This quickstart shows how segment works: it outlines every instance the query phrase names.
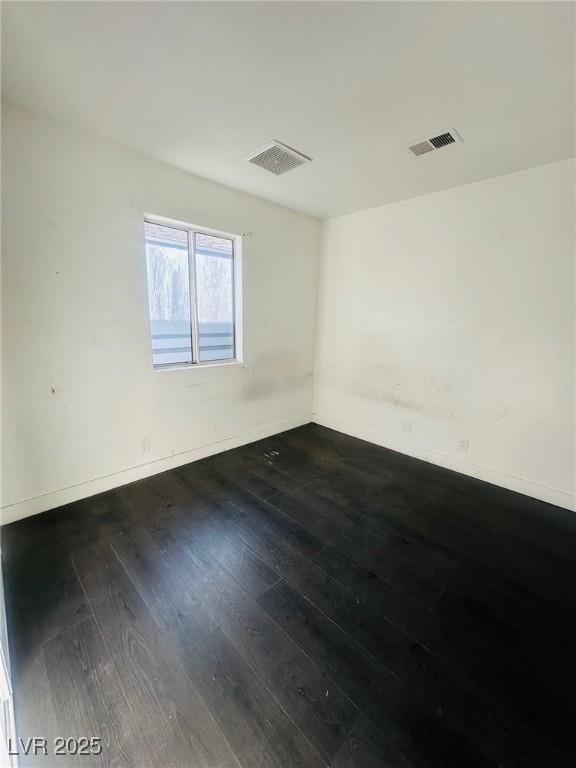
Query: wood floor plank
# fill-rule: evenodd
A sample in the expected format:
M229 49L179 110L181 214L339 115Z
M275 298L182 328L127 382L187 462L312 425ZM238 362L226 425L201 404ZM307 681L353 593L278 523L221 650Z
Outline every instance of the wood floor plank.
M142 733L138 722L133 718L131 705L124 695L114 664L109 658L95 622L92 618L88 618L61 632L44 646L44 658L55 710L58 732L61 737L96 737L101 739L102 753L82 756L82 764L92 766L152 766L147 750L140 748ZM50 760L57 761L52 752ZM75 763L81 759L76 758L71 761Z
M248 471L242 464L242 460L238 457L234 462L228 461L222 466L218 465L206 467L200 471L189 465L179 468L178 472L180 477L192 491L206 494L213 502L221 498L227 498L232 486L236 486L246 492L253 493L259 497L266 498L274 494L277 490L264 479Z
M515 541L495 535L489 530L483 530L471 525L460 517L451 513L445 500L428 501L419 509L414 501L409 502L410 510L406 510L382 500L372 508L372 514L378 514L385 505L386 522L408 535L416 536L425 546L432 546L461 566L474 567L480 576L499 584L513 594L524 594L525 598L537 601L542 597L557 604L574 606L575 598L571 586L576 575L576 564L572 561L539 550L537 555L535 546L527 543L520 546ZM391 492L388 488L385 496L389 498Z
M274 475L286 477L292 481L292 485L298 485L305 484L311 480L324 474L328 471L325 462L305 454L289 446L283 438L285 434L275 435L263 441L245 446L242 451L243 460L249 459L253 463L258 462L270 471Z
M354 726L342 747L333 761L332 768L410 768L408 761L391 743L382 733L381 729L363 715Z
M288 543L296 550L308 556L312 556L323 548L324 542L307 527L283 512L271 503L258 499L250 494L236 492L230 495L230 501L236 509L240 511L249 525L253 520L268 529L280 538Z
M268 566L265 561L255 555L251 549L243 543L236 529L228 525L229 518L222 515L222 509L232 509L230 504L225 502L210 507L210 513L201 526L197 526L193 532L183 537L183 542L192 542L195 550L205 552L230 574L249 595L256 597L269 589L279 578L275 570Z
M186 669L205 699L219 725L226 734L243 768L320 768L326 763L271 695L258 676L219 628L204 632L202 641L189 650L186 656Z
M97 765L181 768L561 768L576 766L574 680L576 676L576 518L572 513L311 423L3 527L2 556L17 724L20 735L70 735L61 730L101 727L108 751ZM29 755L21 765L55 767Z
M481 678L491 662L487 648L478 642L475 632L462 632L456 621L450 624L388 584L363 567L347 558L330 545L317 554L312 562L256 520L236 516L237 510L229 505L222 505L213 512L221 517L223 530L228 521L239 530L242 541L277 574L303 595L378 658L387 659L386 655L395 646L404 648L408 637L424 646L454 670L469 672L474 669L473 681ZM227 539L231 548L237 540L233 538L228 525ZM327 567L319 568L317 563Z
M277 574L343 629L348 634L376 657L389 664L403 658L408 648L414 641L401 627L389 620L388 616L381 610L382 606L363 600L330 576L317 565L301 555L269 531L243 525L240 530L241 537L255 553L272 567ZM228 519L234 520L234 510L230 510ZM226 515L226 509L222 508L221 513ZM230 536L231 546L235 542Z
M442 743L442 760L454 760L456 764L501 766L513 756L522 760L522 765L537 766L550 763L568 765L553 747L548 747L525 731L520 732L513 723L512 730L488 728L488 715L483 703L468 686L463 686L443 668L433 664L423 649L415 644L408 647L404 657L398 657L394 665L379 663L336 625L286 584L281 582L260 598L259 602L270 614L309 654L322 659L330 676L343 688L363 712L379 713L378 721L401 753L417 764L443 765L435 750ZM411 731L411 719L416 716L425 727L416 734ZM468 754L473 744L473 754Z
M172 766L182 768L191 764L200 768L210 768L230 760L234 757L226 740L210 714L204 701L175 655L175 647L158 626L111 548L105 544L87 548L76 554L74 561L108 652L118 670L120 682L137 720L146 730L144 736L153 765ZM183 640L180 647L188 645Z
M542 593L552 586L555 604L571 605L574 600L571 585L576 575L570 563L536 549L533 544L507 538L495 539L491 530L485 528L486 511L477 505L475 523L460 519L462 515L452 513L446 505L445 496L439 496L435 504L427 497L424 505L416 495L410 498L408 512L406 508L405 489L401 487L401 498L398 504L398 491L388 483L376 481L367 482L368 475L353 470L347 475L342 471L314 481L307 486L306 492L313 491L321 497L346 508L348 516L352 515L358 528L374 528L411 561L426 562L425 550L436 549L436 554L447 558L468 571L474 567L479 577L497 584L517 596L524 591L526 599L541 600ZM521 576L531 570L531 585ZM456 509L460 514L465 505L460 503ZM277 497L280 506L282 497Z
M446 501L450 515L472 522L478 529L500 534L508 541L512 537L535 543L540 550L556 552L574 560L576 556L572 542L576 537L576 522L568 510L559 508L440 467L416 460L393 451L385 451L364 441L314 425L303 430L293 430L280 436L291 445L295 443L313 459L319 454L336 473L343 467L347 467L350 475L358 474L366 484L368 492L376 485L394 480L405 490L412 486L416 488L421 499L437 498L440 502ZM386 501L390 502L396 492L392 489Z
M472 663L476 672L475 679L483 673L490 662L486 648L477 642L474 634L461 632L455 624L449 625L421 606L362 567L342 556L336 559L334 548L329 545L311 562L287 543L254 521L236 520L233 508L221 506L219 512L224 519L238 526L242 540L281 577L371 653L390 667L398 657L402 660L413 642L422 645L454 670L464 669L468 672ZM318 561L338 565L337 575L348 584L343 584L317 565ZM229 534L230 546L235 542Z
M57 736L61 735L56 720L55 710L44 660L43 646L37 646L17 668L12 664L12 684L14 691L15 725L18 737L25 740L38 736L45 738L49 745L54 745L54 741ZM22 753L19 757L19 768L46 768L46 757L42 754L35 754L31 750L28 755Z
M298 746L293 758L282 765L319 765L321 758L281 709L248 665L242 661L233 647L216 628L203 608L194 588L190 590L189 569L185 578L179 578L178 569L172 569L170 553L164 558L144 529L131 527L115 545L120 559L161 626L172 635L179 635L175 646L184 666L199 686L217 722L224 722L229 740L231 731L234 735L231 744L243 765L275 765L275 759L270 756L276 753L291 755ZM289 734L288 742L275 745L273 740L265 749L259 735L272 722L270 714L275 712L274 723L280 734ZM223 689L216 693L214 665L229 667L222 680ZM247 721L239 728L234 725L239 718L247 719L241 704L251 695ZM261 711L258 724L250 723L250 717L258 706ZM235 692L240 684L243 688L243 696L239 698ZM240 680L230 684L230 675L240 676ZM189 642L181 642L184 633ZM254 728L258 738L254 738Z
M384 535L379 529L372 527L364 521L359 522L351 517L345 509L329 503L307 488L297 488L288 493L278 493L271 501L273 505L302 524L309 526L311 531L327 544L335 544L344 552L373 570L381 577L427 606L432 605L446 584L453 569L453 564L434 553L428 553L417 559L406 557L398 548L395 538Z
M172 561L180 566L183 577L188 576L191 589L195 589L203 596L203 605L248 663L254 669L272 694L326 760L330 760L338 750L357 715L357 709L336 686L326 684L321 668L309 657L305 655L271 619L265 611L227 575L221 567L192 542L187 542L180 548L174 548L171 552Z
M384 616L454 669L469 673L471 668L484 672L490 658L489 646L483 643L476 630L463 627L457 616L450 616L450 620L431 609L425 607L381 578L369 569L348 557L333 545L327 545L314 557L314 561L333 578L348 588L354 596L354 602L359 606L363 606L369 616Z
M232 487L236 486L259 497L259 498L266 499L276 494L281 487L285 487L292 482L281 474L268 471L249 457L239 457L234 464L229 464L223 467L218 467L215 471L218 477L223 481L226 495Z
M458 508L472 500L483 502L491 512L485 522L492 527L496 526L503 531L514 531L545 548L553 548L556 544L564 553L575 557L574 548L569 545L576 535L576 520L569 510L543 503L537 500L435 465L420 461L393 451L385 451L365 441L316 425L309 425L279 435L290 444L294 443L314 457L320 452L327 462L343 461L356 468L361 461L372 470L384 467L395 476L407 480L416 479L461 497L455 503Z
M261 476L270 479L278 491L283 487L292 487L306 484L315 478L325 473L327 469L316 466L312 463L295 457L281 445L276 448L271 448L259 454L254 454L243 456L243 462L250 468Z
M246 455L239 458L233 474L228 467L222 474L234 483L239 485L238 478L251 478L250 484L242 483L242 488L253 493L262 499L268 499L279 491L284 490L293 486L294 480L274 467L270 461L261 461L250 455Z
M54 554L43 550L34 552L34 559L30 561L22 560L17 568L10 569L6 584L8 592L7 606L13 650L11 655L13 667L17 672L20 665L43 644L69 626L90 616L90 610L70 557L65 551Z
M576 633L557 633L549 622L530 606L519 600L506 600L498 590L489 590L486 585L471 579L449 585L437 602L434 611L453 622L457 621L471 632L482 638L492 658L492 663L480 670L472 664L468 668L476 677L493 700L510 710L530 728L544 737L553 735L554 741L570 754L575 750L569 732L568 722L576 716L574 700L569 682L576 674L575 660L571 649L576 638ZM555 701L555 707L541 707L541 701ZM534 663L538 658L545 659L545 663ZM526 669L530 669L530 676L526 675Z
M195 644L204 625L210 623L210 618L204 611L194 591L188 589L188 583L180 579L177 571L171 565L170 556L164 554L143 526L132 525L115 538L111 545L122 566L150 613L157 626L162 629L175 651L183 644L184 649Z
M476 753L427 710L404 683L376 660L309 603L301 598L283 582L260 598L260 603L309 655L317 659L325 669L329 678L338 682L363 712L371 712L386 735L400 752L417 765L428 764L442 756L446 766L468 765L473 766L487 765Z

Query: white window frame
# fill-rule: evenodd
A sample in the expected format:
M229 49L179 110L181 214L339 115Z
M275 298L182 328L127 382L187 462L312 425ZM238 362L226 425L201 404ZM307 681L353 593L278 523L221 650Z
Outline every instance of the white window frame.
M159 371L237 365L243 363L243 313L242 290L242 236L210 228L197 226L183 221L152 214L144 214L144 225L147 223L176 228L187 231L188 235L188 246L189 286L191 309L191 322L192 362L182 362L155 364L152 353L153 370ZM199 346L197 304L197 289L195 277L196 261L196 234L201 234L224 238L233 241L233 290L234 312L234 358L218 360L199 361ZM150 339L152 336L150 309L148 305L148 314L150 325ZM146 270L147 282L149 276Z

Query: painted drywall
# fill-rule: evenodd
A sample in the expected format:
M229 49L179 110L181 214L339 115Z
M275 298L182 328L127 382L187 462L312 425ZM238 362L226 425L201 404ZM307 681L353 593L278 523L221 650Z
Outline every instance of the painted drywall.
M320 423L465 473L570 508L574 502L574 415L575 295L574 272L574 160L567 160L327 221L324 227L320 284L314 413Z
M320 285L318 275L321 226L317 220L177 170L146 157L15 108L3 108L3 454L2 523L38 512L305 422L312 418L329 426L569 508L574 500L574 162L564 161L325 222ZM244 364L237 366L155 372L151 362L142 222L144 211L232 232L251 233L244 240ZM140 453L142 437L150 438L150 454ZM467 452L457 448L463 438L469 441Z
M240 3L202 2L2 2L2 91L17 105L83 125L85 129L184 169L322 217L332 217L572 156L575 125L575 3L544 2L245 2ZM279 180L240 159L275 136L315 159ZM465 141L418 164L406 146L451 128L458 129Z
M3 110L3 522L43 510L308 421L311 413L320 222L316 219L199 178L107 142L93 138L9 106ZM143 226L144 211L234 233L248 233L243 245L244 361L243 365L154 372L150 346ZM151 452L142 455L139 441L147 436Z

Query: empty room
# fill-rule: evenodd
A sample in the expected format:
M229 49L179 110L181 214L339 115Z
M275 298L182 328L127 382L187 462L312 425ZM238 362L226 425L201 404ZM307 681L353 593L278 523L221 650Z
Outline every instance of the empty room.
M576 768L576 563L575 2L364 2L10 1L1 2L2 52L0 768Z

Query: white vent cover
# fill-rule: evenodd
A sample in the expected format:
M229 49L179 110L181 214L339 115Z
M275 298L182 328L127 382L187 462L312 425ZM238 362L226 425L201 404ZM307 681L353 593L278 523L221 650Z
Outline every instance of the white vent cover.
M280 175L297 167L307 162L311 162L311 158L275 140L245 158L250 162L276 175Z
M430 152L434 150L434 146L427 140L416 144L409 147L412 152L416 155L424 154Z
M426 139L409 146L409 150L416 156L431 152L457 142L463 142L460 136L455 130L450 129L428 139Z

